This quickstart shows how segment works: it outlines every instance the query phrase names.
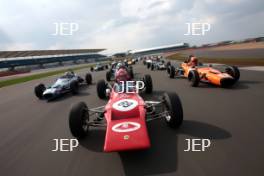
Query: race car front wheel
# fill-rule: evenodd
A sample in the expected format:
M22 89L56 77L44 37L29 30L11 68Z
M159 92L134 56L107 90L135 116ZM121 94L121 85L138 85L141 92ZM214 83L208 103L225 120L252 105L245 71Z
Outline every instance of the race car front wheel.
M188 79L191 83L192 88L193 87L197 87L199 85L200 79L199 75L197 71L198 70L192 70L189 72Z
M174 78L175 76L175 67L173 66L169 66L167 69L167 71L169 78Z
M238 68L235 66L230 66L226 68L226 73L230 75L234 78L235 82L239 80L240 76L240 72Z
M71 93L75 95L78 94L79 90L79 83L76 81L72 81L70 84L70 89Z
M131 67L129 67L128 71L130 75L131 79L134 79L134 75L133 68Z
M92 75L89 73L87 73L85 77L86 82L89 86L92 82Z
M111 71L107 71L109 72L106 72L106 79L108 82L111 81Z
M43 93L46 89L45 85L44 84L40 84L36 86L34 90L36 96L40 99L44 98L43 97Z
M152 93L153 89L152 79L150 75L145 75L143 79L145 86L145 93L149 94Z
M164 93L163 97L164 103L168 113L167 114L165 117L165 120L168 125L173 128L177 128L182 124L183 118L183 111L181 102L179 96L175 93Z
M69 127L71 132L73 136L80 139L85 137L88 133L89 129L88 121L89 123L89 116L88 109L87 105L83 102L79 102L73 106L72 107L70 111L69 118Z
M104 80L100 80L99 82L98 80L97 87L97 94L100 99L105 99L107 97L106 94L107 85L105 81Z

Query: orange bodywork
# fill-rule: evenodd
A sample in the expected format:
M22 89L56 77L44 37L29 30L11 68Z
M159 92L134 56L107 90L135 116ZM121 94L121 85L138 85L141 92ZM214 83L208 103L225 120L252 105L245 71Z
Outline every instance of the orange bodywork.
M184 72L184 77L188 77L190 70L197 70L198 73L201 81L208 82L215 85L221 86L221 80L224 79L233 79L233 77L226 73L222 73L222 72L211 67L194 67L190 66L186 63L182 63L181 66L183 68Z

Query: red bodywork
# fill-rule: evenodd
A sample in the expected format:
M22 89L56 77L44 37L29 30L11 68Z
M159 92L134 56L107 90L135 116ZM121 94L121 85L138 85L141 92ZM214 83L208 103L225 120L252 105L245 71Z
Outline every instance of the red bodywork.
M105 117L107 122L107 126L104 147L104 151L107 152L119 151L141 149L145 149L150 147L150 142L147 130L146 123L146 109L144 108L145 104L144 100L136 93L118 93L112 90L109 101L105 107Z

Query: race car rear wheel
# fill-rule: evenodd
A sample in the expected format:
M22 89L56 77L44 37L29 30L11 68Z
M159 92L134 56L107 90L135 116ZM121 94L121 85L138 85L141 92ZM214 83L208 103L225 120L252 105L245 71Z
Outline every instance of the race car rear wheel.
M45 85L41 83L42 84L37 85L34 89L35 95L40 99L44 98L43 97L43 93L46 89Z
M94 70L93 66L92 68L91 66L90 71L93 72Z
M166 64L166 66L168 69L171 65L171 62L169 60Z
M151 64L151 69L153 72L154 68L154 64Z
M134 75L133 68L131 67L129 67L128 71L130 75L131 79L134 79Z
M72 107L69 114L69 127L71 132L73 136L80 139L85 137L86 136L87 136L89 129L89 125L86 123L89 122L89 116L88 109L87 105L83 102L79 102L73 106Z
M103 80L99 80L97 84L97 94L100 99L105 99L107 97L106 94L107 85L105 81Z
M153 89L152 79L150 75L145 75L143 79L145 86L145 93L149 94L152 93Z
M165 106L166 110L167 108L168 113L165 117L165 120L168 125L173 128L177 128L182 124L183 118L183 111L181 102L179 96L175 93L164 93L163 98Z
M230 66L226 68L226 73L230 75L234 78L235 82L239 80L240 76L240 72L238 68L235 66Z
M111 81L111 71L107 71L109 72L106 72L106 79L108 82Z
M191 80L191 86L193 87L197 87L199 85L200 79L199 75L197 71L198 70L192 70L189 72L188 79L190 82Z
M169 78L174 78L175 76L175 67L173 66L169 66L167 70L167 71Z
M76 81L72 81L70 84L70 89L71 93L75 95L78 94L79 90L79 83Z
M86 82L88 85L92 84L92 75L89 73L87 73L85 77Z
M151 65L151 63L147 63L147 68L149 69Z

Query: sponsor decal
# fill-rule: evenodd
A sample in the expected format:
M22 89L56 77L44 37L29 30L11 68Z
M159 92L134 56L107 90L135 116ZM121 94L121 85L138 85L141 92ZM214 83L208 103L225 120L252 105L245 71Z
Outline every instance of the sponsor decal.
M116 102L112 105L113 108L119 111L129 111L135 108L138 104L138 102L132 99L123 99L121 100L120 100Z
M116 132L120 133L125 132L130 132L138 130L141 126L139 123L133 122L124 122L116 124L112 127L112 129L115 133Z
M124 140L128 140L130 136L128 135L124 135Z

